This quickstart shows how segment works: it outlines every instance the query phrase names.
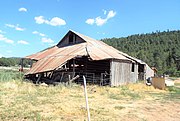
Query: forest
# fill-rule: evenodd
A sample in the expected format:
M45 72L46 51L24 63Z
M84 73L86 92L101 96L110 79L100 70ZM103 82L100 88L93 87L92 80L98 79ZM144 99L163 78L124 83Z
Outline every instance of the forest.
M156 67L159 75L167 74L171 76L180 76L180 30L172 31L167 30L162 32L158 31L150 33L144 34L140 34L132 35L127 37L115 38L108 38L102 39L102 41L114 47L119 50L128 54L132 56L142 60L152 67Z
M132 35L127 37L115 38L107 38L100 40L114 47L119 50L128 54L132 56L142 60L152 67L156 67L159 75L166 74L170 75L171 76L180 76L180 30L172 31L167 30L162 32L158 31L150 33L144 34L140 34ZM15 57L9 58L2 57L1 59L0 57L0 66L19 66L20 62L20 58ZM24 66L27 67L30 63L28 60L24 60Z

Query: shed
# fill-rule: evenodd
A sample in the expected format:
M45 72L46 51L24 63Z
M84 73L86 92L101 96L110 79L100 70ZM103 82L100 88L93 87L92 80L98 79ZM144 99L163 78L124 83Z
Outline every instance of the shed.
M25 75L25 77L34 81L35 82L38 80L48 83L61 82L65 82L71 79L77 75L81 77L74 81L77 83L82 83L82 76L84 75L86 78L88 83L95 84L104 85L117 86L129 83L133 83L137 81L141 77L140 74L145 76L145 67L147 64L138 59L137 59L117 50L101 41L95 40L87 36L81 34L74 31L70 30L60 41L57 45L49 48L43 51L24 57L35 61L31 68Z

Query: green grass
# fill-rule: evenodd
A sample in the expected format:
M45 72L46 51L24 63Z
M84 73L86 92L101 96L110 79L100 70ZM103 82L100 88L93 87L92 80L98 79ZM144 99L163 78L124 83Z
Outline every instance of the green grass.
M175 86L180 86L180 83L175 83Z
M142 97L138 92L131 90L126 86L121 86L117 88L119 89L118 93L109 93L108 97L109 95L109 98L117 100L128 99L135 100L142 99Z
M0 82L6 81L17 80L22 80L23 78L23 73L21 72L19 72L11 70L0 70Z
M166 87L166 90L170 93L150 93L151 97L152 96L157 100L159 100L163 102L166 101L180 101L180 88L175 87L173 86L169 86L171 87Z
M180 88L174 86L170 86L166 88L168 89L167 90L171 92L180 94Z

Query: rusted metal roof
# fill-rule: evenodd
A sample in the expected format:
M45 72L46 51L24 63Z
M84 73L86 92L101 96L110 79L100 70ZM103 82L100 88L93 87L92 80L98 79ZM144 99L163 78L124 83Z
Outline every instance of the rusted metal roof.
M50 48L43 51L39 52L38 53L27 56L24 58L35 60L39 60L46 57L47 56L51 54L56 50L59 48L56 46L54 46Z
M83 43L81 44L79 44L72 46L63 47L55 50L50 54L43 58L37 61L33 67L25 74L28 75L26 74L31 74L43 72L50 71L55 69L59 67L68 60L69 60L77 56L86 56L87 54L85 46L87 44Z
M54 70L58 68L64 64L67 61L77 56L91 56L89 57L93 60L115 59L116 59L132 61L133 60L129 58L124 55L119 51L112 47L106 44L101 41L98 41L91 38L78 33L73 31L70 31L82 38L85 42L83 43L71 45L63 47L59 47L55 46L46 50L25 57L26 58L37 60L38 60L33 66L26 74L32 74L49 71Z

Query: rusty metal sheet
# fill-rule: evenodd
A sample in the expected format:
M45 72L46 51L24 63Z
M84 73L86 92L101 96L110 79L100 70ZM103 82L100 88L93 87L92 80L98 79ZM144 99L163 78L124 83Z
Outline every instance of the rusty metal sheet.
M57 46L53 46L55 47L52 47L43 51L39 52L35 54L30 55L25 57L24 58L36 60L39 60L51 54L56 50L59 48Z
M38 73L43 72L50 71L55 69L60 66L68 60L69 60L77 56L86 56L87 54L85 46L85 44L79 44L80 46L77 45L71 46L60 48L56 50L51 54L50 55L45 57L46 58L41 59L38 61L36 63L25 75Z

